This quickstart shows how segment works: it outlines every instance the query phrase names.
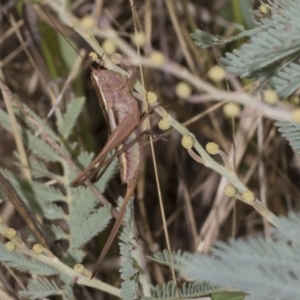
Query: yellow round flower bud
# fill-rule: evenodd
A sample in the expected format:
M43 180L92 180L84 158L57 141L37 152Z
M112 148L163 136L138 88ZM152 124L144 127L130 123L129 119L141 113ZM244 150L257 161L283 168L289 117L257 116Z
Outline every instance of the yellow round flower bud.
M300 123L300 108L297 108L292 111L292 115L293 121L298 122L296 123Z
M230 185L228 187L227 185L224 189L224 192L225 196L229 197L230 198L234 197L235 196L237 191L236 188Z
M154 64L159 65L163 65L165 62L165 57L163 53L159 51L155 51L151 53L150 58L150 59Z
M263 91L263 100L267 103L272 105L273 104L277 103L278 101L278 96L276 91L270 89Z
M146 41L146 37L144 33L145 32L137 32L133 35L132 36L132 41L136 46L140 46L144 45Z
M15 229L11 228L7 228L5 234L5 235L8 239L12 239L16 237L17 234Z
M110 57L110 58L113 63L118 65L121 64L122 60L122 55L119 53L113 53Z
M183 147L187 149L191 149L193 147L194 143L194 141L192 137L188 135L184 135L182 138L181 143Z
M258 8L259 11L263 14L268 14L271 8L270 5L266 4L261 4Z
M38 244L34 244L32 248L33 252L37 254L41 254L43 252L43 248L44 248L41 244L37 243Z
M234 118L235 117L239 116L241 110L240 106L235 103L231 102L230 103L226 103L223 107L223 112L226 117Z
M210 143L207 143L205 147L206 147L206 150L209 154L214 155L218 154L219 152L219 145L213 142L208 142Z
M102 47L106 54L111 55L109 54L113 54L116 50L116 46L112 39L107 39L103 41L102 46Z
M181 98L186 98L190 96L192 91L191 86L188 84L184 82L179 82L176 86L175 91L176 95Z
M2 217L0 215L0 224L3 224L4 221Z
M158 123L158 127L162 130L168 130L171 126L169 122L165 119L161 119Z
M146 94L146 98L149 105L152 105L156 103L157 101L157 96L154 92L148 91Z
M98 55L94 52L90 52L89 54L89 58L90 57L92 61L96 61L98 59Z
M255 198L255 196L253 192L249 190L246 190L242 195L243 200L247 203L251 203L254 202Z
M210 69L208 73L208 77L212 80L216 82L219 82L225 79L226 75L226 72L224 68L218 65L216 65Z
M13 252L16 248L16 246L13 242L9 241L5 244L5 246L6 250L10 252Z
M73 268L75 271L81 274L83 273L85 269L84 265L80 264L76 264Z
M81 26L85 29L90 30L88 29L93 29L95 26L96 25L95 20L91 15L86 15L88 16L83 17L80 22Z

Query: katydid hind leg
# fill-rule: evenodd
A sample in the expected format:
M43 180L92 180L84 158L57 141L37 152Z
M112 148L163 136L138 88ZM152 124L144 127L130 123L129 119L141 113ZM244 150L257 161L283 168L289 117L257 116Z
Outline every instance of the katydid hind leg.
M92 176L93 176L99 172L92 170L95 168L99 171L108 153L112 150L117 147L124 142L124 141L137 126L140 123L135 121L135 116L129 113L118 125L109 137L105 145L102 150L98 155L86 169L77 176L71 183L71 187L76 187L83 183Z
M123 147L119 150L111 157L107 160L103 162L101 168L105 167L111 163L117 156L121 155L124 151L128 149L137 142L146 134L151 135L152 137L160 139L165 140L160 134L156 134L148 130L144 130L133 140L128 144ZM150 110L144 113L143 114L140 119L137 125L137 126L141 124L153 111L155 107L155 106L150 108ZM102 170L99 174L99 169L96 173L96 170L93 175L91 181L93 182L97 182L104 172Z
M156 108L160 106L159 104L155 104L155 105L149 107L149 109L141 115L140 119L139 124L143 123L148 116L154 112L155 108Z
M136 143L141 139L142 139L145 134L149 134L155 137L161 138L158 135L153 133L148 130L144 130L133 140L129 143L125 145L119 150L112 155L109 159L105 160L102 164L102 168L106 167L104 168L106 169L102 169L101 172L97 173L95 171L95 175L97 175L92 177L91 182L97 182L102 175L113 160Z
M91 279L94 277L99 270L102 262L109 250L117 234L119 228L121 224L129 201L132 196L133 196L137 181L136 180L129 183L128 184L126 194L116 220L108 238L97 261L96 265L93 270Z
M80 173L70 184L70 186L75 188L82 184L88 179L89 179L92 173L93 175L95 170L93 171L94 168L98 168L97 164L99 164L99 166L102 164L109 151L105 150L107 149L102 149L102 150L97 156L90 164L87 168Z
M151 136L154 138L165 141L168 141L163 135L154 133L153 132L148 130L144 130L133 140L128 144L127 144L121 148L121 149L116 152L108 159L103 162L101 166L101 172L98 171L100 170L95 170L95 171L91 177L91 182L97 182L99 179L107 169L110 164L111 164L113 160L140 140L146 134Z

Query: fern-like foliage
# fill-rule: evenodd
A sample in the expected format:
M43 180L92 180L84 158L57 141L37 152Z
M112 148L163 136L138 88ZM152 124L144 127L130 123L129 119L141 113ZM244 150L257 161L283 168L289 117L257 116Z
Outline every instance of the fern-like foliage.
M83 108L85 100L85 98L81 97L80 98L76 98L71 101L68 106L66 112L63 116L63 118L59 123L58 129L61 135L66 139L68 138L74 126L79 115Z
M283 137L287 139L292 147L299 153L300 153L300 125L299 123L283 121L279 121L274 124L278 127L278 131L281 132Z
M278 219L280 225L277 230L275 227L272 231L274 236L279 239L285 241L290 242L299 243L300 239L300 234L299 230L300 226L300 214L298 213L293 212L289 213L288 217L283 216Z
M216 257L220 258L224 261L233 262L239 265L243 264L260 267L260 266L276 270L284 273L284 269L288 273L295 273L300 275L300 247L296 245L290 245L286 242L278 241L267 242L262 238L252 238L247 240L242 239L238 240L233 240L226 244L222 242L217 242L212 252Z
M64 239L68 239L68 237L66 233L65 233L61 227L54 224L52 224L45 228L49 235L50 236L52 237L52 240L58 241Z
M207 48L230 42L246 37L250 37L255 34L259 32L260 29L258 28L250 30L245 30L244 27L239 24L235 24L236 28L242 32L240 34L224 39L219 36L214 36L206 32L199 29L195 29L195 33L191 33L190 36L195 40L194 43L199 47L203 48Z
M262 299L298 299L300 296L300 291L298 287L298 282L300 278L300 247L298 243L293 244L282 241L272 241L268 242L260 238L253 238L246 240L232 240L227 244L223 242L217 242L211 256L178 252L173 254L172 253L173 267L178 270L183 277L191 279L195 281L205 280L211 284L226 288L237 289L250 294L249 299L256 299L258 293ZM155 255L153 259L158 262L170 266L171 264L169 255L166 250ZM295 224L299 222L299 217L297 221L290 221Z
M19 271L34 274L46 276L56 275L60 273L58 270L44 263L39 260L33 258L29 259L23 255L17 252L10 252L6 250L3 244L0 244L0 260L1 262L5 262L8 266L18 269Z
M29 149L41 159L46 162L56 162L60 160L58 153L56 153L54 149L42 140L39 138L35 136L30 132L29 131L25 131L28 137L28 143L27 145Z
M138 291L138 271L133 254L132 256L134 246L132 242L133 233L132 235L133 221L133 198L129 203L124 218L124 226L121 232L119 245L120 249L120 253L122 258L121 269L120 268L121 277L123 281L121 285L121 296L123 300L132 300L137 299ZM124 200L120 198L119 201L119 209L123 201Z
M299 89L300 85L300 68L299 61L298 59L293 62L283 65L283 67L277 72L276 76L271 77L270 83L271 87L277 91L277 92L281 97L282 98L286 98L290 96L293 92Z
M70 181L74 179L75 175L69 164L62 158L60 153L53 145L60 148L67 155L72 155L67 151L73 151L77 145L68 141L78 117L85 103L83 97L71 100L58 124L58 133L54 132L49 126L27 107L23 104L28 114L34 121L33 123L17 109L16 113L29 126L17 126L23 138L23 142L28 151L30 168L34 179L32 182L24 182L18 176L7 170L0 169L1 173L8 179L20 197L31 209L33 213L38 214L49 223L44 229L55 241L68 240L68 248L61 252L64 256L58 258L70 265L81 262L85 256L83 248L89 241L106 227L111 218L111 205L106 205L98 208L99 203L92 191L86 187L70 188ZM29 258L17 252L8 252L2 244L0 244L0 261L23 272L28 272L44 276L58 275L59 271L52 266L46 264L37 259ZM63 286L59 286L57 281L39 278L30 282L26 291L22 291L21 295L30 299L41 299L53 295L59 295L64 299L75 299L72 290L73 278ZM103 177L99 181L100 192L104 191L108 182L115 173L117 168L117 159L106 170ZM7 130L13 132L6 112L0 109L0 125ZM83 152L79 157L79 165L86 166L91 160L93 155ZM61 165L62 175L54 173L48 164L53 162ZM39 132L36 123L52 139L53 143L47 143L43 137L44 132ZM1 197L7 201L6 196L1 193ZM20 159L17 154L16 160Z
M71 235L70 244L70 248L82 248L92 237L96 236L100 232L104 230L108 224L111 218L111 205L106 205L98 210L94 213L90 214L83 223L78 223L77 226L74 226L74 234Z
M223 39L219 37L215 37L205 32L198 29L190 36L196 40L195 45L205 48L223 43L230 42L243 37L250 37L249 43L243 44L240 50L235 50L231 53L226 53L226 57L221 58L220 62L225 65L227 70L242 77L248 77L257 79L269 73L268 79L270 80L281 97L287 97L300 86L296 79L299 75L299 57L300 43L297 37L300 27L298 22L300 15L300 0L279 0L277 1L269 1L270 9L270 14L260 19L256 28L246 31L241 26L237 26L241 33L228 39Z
M265 300L276 299L275 297L271 298L267 296L262 292L258 291L255 291L250 294L252 295L247 295L244 300Z
M203 297L219 293L223 291L219 286L215 285L215 286L208 283L202 282L184 283L180 289L173 281L170 281L161 286L158 285L152 288L151 293L152 291L152 297L142 297L143 300L157 299L164 300L174 300L178 299L178 294L181 299L187 299ZM243 295L241 299L244 299L245 295Z
M54 131L47 123L47 122L43 120L33 111L29 109L28 108L27 112L30 117L31 117L36 121L40 128L44 128L43 129L53 140L58 142L59 141L59 137ZM23 118L24 121L28 126L30 128L32 132L36 132L36 126L31 122L30 122L28 118ZM20 115L22 115L21 114L20 110L16 110L16 113ZM26 107L28 107L24 105L25 104L22 104ZM73 101L72 99L71 103Z
M31 168L31 174L34 179L38 179L44 177L49 177L51 174L48 170L44 162L43 161L39 161L35 159L31 158L29 160L30 170Z
M21 291L19 294L23 297L34 300L35 299L42 299L46 297L56 295L63 296L65 293L64 289L59 288L57 284L53 280L49 281L48 279L44 278L37 278L39 279L30 280L30 281L27 287L27 291Z
M236 49L231 53L226 53L226 57L221 58L220 62L225 66L227 71L243 77L247 77L258 80L259 85L254 92L256 92L266 87L275 90L281 99L287 98L300 88L300 42L298 38L298 34L300 29L299 21L300 15L300 0L280 0L276 1L268 1L269 13L263 16L258 10L254 12L262 17L261 18L255 29L245 31L241 26L237 27L243 32L229 39L223 39L219 37L215 37L199 29L190 35L194 39L197 46L205 48L229 42L244 37L249 37L249 42L242 45L241 49ZM300 133L298 124L287 121L275 123L279 127L279 131L283 133L283 137L287 138L294 149L299 152L300 146L299 138Z

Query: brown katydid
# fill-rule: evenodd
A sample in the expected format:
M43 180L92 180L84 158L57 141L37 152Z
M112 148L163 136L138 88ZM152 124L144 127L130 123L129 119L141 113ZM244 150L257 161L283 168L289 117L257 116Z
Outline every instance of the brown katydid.
M109 127L110 134L106 143L102 150L86 169L75 178L71 183L71 187L76 187L82 184L87 180L95 182L99 179L101 170L106 162L105 159L107 155L111 150L116 149L120 150L116 153L119 157L121 179L123 183L127 184L127 190L122 205L110 234L94 268L92 278L95 276L115 237L122 221L129 200L133 196L137 181L138 173L143 154L143 147L141 138L140 124L146 115L142 118L137 101L131 94L131 90L136 80L137 70L131 67L125 67L130 71L128 79L120 74L110 70L92 69L91 78L97 93L101 108L105 116L106 121Z

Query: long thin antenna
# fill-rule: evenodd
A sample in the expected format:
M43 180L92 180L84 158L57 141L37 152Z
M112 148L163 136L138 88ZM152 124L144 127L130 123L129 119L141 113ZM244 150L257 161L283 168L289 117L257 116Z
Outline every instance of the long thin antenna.
M51 16L48 13L42 6L39 2L38 4L39 6L44 13L48 18L53 25L56 29L63 37L76 53L84 60L84 59L80 53L73 45L69 40L63 33L56 24L53 20Z

